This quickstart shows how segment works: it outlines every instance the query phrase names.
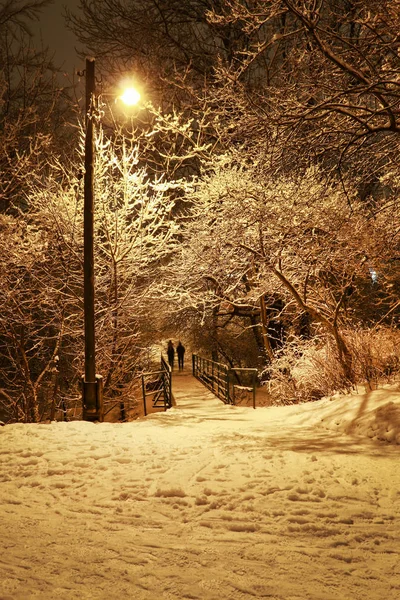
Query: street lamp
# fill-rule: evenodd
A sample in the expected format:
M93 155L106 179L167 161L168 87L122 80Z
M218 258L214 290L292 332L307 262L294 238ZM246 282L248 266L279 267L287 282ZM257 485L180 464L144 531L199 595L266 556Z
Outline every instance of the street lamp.
M85 345L85 370L82 385L82 403L83 409L82 416L85 421L103 421L104 416L102 386L102 377L96 374L95 353L95 317L94 294L94 121L95 83L95 60L87 57L85 70L86 96L85 142L84 175L84 323Z
M84 178L84 324L85 346L85 366L82 384L82 419L89 421L104 421L103 394L103 383L101 375L96 374L95 347L95 310L94 263L94 167L95 157L94 134L95 103L96 97L95 58L86 58L85 72L86 100ZM138 104L141 95L133 88L128 88L118 97L126 104L131 105Z

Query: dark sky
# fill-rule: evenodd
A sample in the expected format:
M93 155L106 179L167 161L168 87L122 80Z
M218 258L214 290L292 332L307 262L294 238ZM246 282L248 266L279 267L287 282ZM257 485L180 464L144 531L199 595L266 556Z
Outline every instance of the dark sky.
M54 61L56 65L60 65L68 74L72 74L74 70L84 68L82 61L77 57L75 49L78 45L76 38L66 27L63 15L66 6L72 11L77 11L79 0L53 0L52 4L42 11L40 21L36 26L38 39L42 38L44 46L48 46L51 53L54 54Z

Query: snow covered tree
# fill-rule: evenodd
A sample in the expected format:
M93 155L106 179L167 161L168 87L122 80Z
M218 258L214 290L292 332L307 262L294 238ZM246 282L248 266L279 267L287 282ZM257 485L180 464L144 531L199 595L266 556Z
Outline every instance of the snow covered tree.
M221 106L225 104L239 115L232 122L232 137L238 136L249 145L254 137L255 154L263 149L263 140L256 132L274 131L275 166L287 171L294 168L304 169L312 164L345 174L351 171L353 183L357 177L360 197L366 197L379 189L379 180L388 165L393 162L398 166L398 149L400 89L397 75L400 66L397 49L398 41L399 5L397 1L371 2L364 0L319 1L288 0L254 1L244 3L240 0L233 0L215 9L209 19L218 24L235 24L251 37L249 48L236 54L235 59L227 64L222 61L217 73L218 85L215 92Z
M1 0L0 5L0 142L2 149L0 160L0 211L8 210L10 198L15 202L18 195L21 207L25 201L24 190L27 176L31 176L34 171L37 175L53 152L61 152L63 147L62 143L72 132L65 127L65 121L71 113L71 105L66 91L57 80L57 69L53 64L46 49L39 49L34 47L30 26L33 21L38 19L41 9L48 4L48 0Z
M294 334L306 317L329 333L334 340L345 380L353 383L352 357L347 344L345 331L361 321L361 306L366 313L366 306L377 302L371 270L382 273L381 298L382 315L393 301L388 277L385 284L383 275L396 254L398 243L391 210L398 211L398 203L382 202L379 209L369 209L356 200L350 204L338 182L324 183L317 169L310 169L304 176L267 178L255 169L233 165L225 157L213 173L205 176L191 197L192 207L185 228L185 244L176 270L185 269L187 302L201 308L207 297L209 310L216 306L221 318L256 315L258 328L268 345L268 321L263 314L261 300L265 302L266 308L280 305L279 318L287 323L288 333ZM385 240L389 237L394 241L389 249ZM271 347L266 346L265 354L271 356Z
M9 418L37 421L55 414L55 404L62 402L71 416L78 416L80 399L78 385L83 369L83 271L82 267L83 231L83 186L79 165L82 159L77 155L69 167L54 162L46 183L33 182L28 199L29 208L14 221L8 221L4 245L23 236L27 251L19 253L16 241L2 272L2 311L0 326L3 399ZM98 353L97 370L103 375L106 410L124 394L127 399L133 395L134 380L138 373L152 333L151 320L152 302L157 306L152 290L160 264L168 258L175 249L178 231L173 216L175 197L183 182L168 183L159 178L150 177L138 164L138 149L136 141L115 131L111 140L100 128L96 141L95 214L96 328Z
M398 1L370 2L363 0L319 0L315 2L284 0L250 0L223 0L219 2L155 2L148 0L93 2L81 0L82 16L70 17L72 27L109 72L136 73L155 102L189 111L197 118L206 110L212 115L207 129L208 141L217 146L219 152L236 148L246 161L273 166L273 171L305 170L313 164L347 180L350 172L361 199L381 193L379 182L389 164L398 164L398 105L400 101L397 73L399 68L397 51Z
M31 374L28 355L30 350L39 340L33 341L37 332L45 326L42 319L36 320L41 286L33 271L33 266L38 259L42 259L43 244L40 235L31 230L27 239L28 224L23 224L11 217L1 215L1 249L2 259L0 275L0 288L2 311L0 330L1 380L0 404L7 409L2 411L3 417L11 416L17 420L21 418L34 421L39 420L37 396L37 388ZM36 374L38 379L44 370L41 366ZM36 346L35 352L40 353L41 348ZM44 305L42 315L47 312Z
M70 26L83 44L98 60L103 72L113 80L121 75L134 73L141 79L153 101L161 106L183 108L193 101L190 91L191 86L200 88L211 74L220 55L232 60L234 51L242 49L248 43L244 31L232 24L221 25L209 21L208 14L214 8L224 6L224 1L206 0L187 0L183 3L179 0L111 0L103 1L81 0L79 13L74 14L67 11Z

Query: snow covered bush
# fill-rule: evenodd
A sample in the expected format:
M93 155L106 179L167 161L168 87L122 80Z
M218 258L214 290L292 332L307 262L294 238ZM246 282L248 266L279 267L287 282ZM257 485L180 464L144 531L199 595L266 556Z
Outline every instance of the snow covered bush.
M337 350L330 337L318 335L309 340L292 339L277 356L263 373L264 378L268 378L265 383L274 404L287 404L315 400L337 393L345 393L351 389L338 359ZM351 354L356 383L354 387L366 385L368 389L374 389L385 383L395 382L399 378L400 364L400 332L397 328L383 327L379 328L346 330L344 335Z
M377 387L384 382L387 383L397 379L400 371L400 332L397 328L383 327L376 327L368 329L357 329L348 333L348 343L354 359L354 368L356 373L357 381L361 383L366 383L372 389Z
M326 336L316 336L309 340L295 339L288 343L267 368L263 375L269 377L265 384L268 390L273 404L288 404L318 400L323 397L338 392L349 392L349 384L338 358L337 350L331 338Z

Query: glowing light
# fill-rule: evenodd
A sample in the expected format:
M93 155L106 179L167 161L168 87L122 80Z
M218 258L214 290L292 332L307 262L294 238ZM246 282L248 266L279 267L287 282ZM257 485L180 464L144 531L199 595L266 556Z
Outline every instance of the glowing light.
M377 283L378 279L378 275L376 271L372 268L369 268L370 275L373 283Z
M141 97L139 92L134 88L130 87L131 88L127 88L119 98L127 105L130 106L136 105L140 100Z

